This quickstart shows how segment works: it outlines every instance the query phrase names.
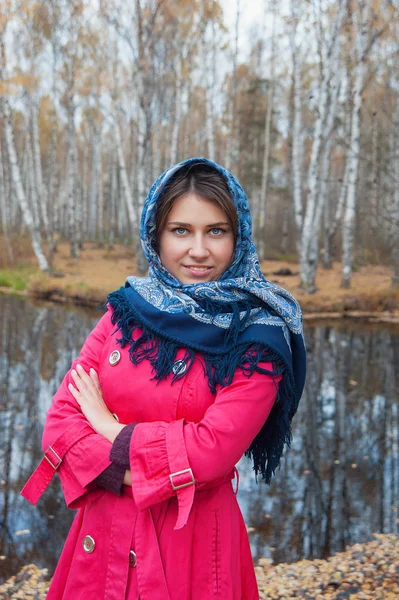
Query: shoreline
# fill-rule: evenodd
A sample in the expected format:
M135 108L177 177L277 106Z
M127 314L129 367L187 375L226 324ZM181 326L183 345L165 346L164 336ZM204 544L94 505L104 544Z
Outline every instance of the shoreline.
M104 303L108 292L94 289L92 295L90 289L86 290L84 295L73 290L70 292L64 289L47 287L42 289L36 285L34 290L27 289L23 290L15 290L10 287L0 286L0 295L14 295L31 299L30 300L48 302L54 304L92 309L96 309ZM399 324L399 309L387 310L347 310L345 306L342 306L341 310L324 310L320 306L317 310L308 312L305 305L303 308L303 317L304 321L340 321L347 320L360 322L361 321L372 323Z
M273 566L270 559L263 558L254 566L261 600L295 600L299 598L318 600L341 600L346 597L355 600L392 600L399 597L399 537L393 534L379 534L375 533L371 541L346 547L345 551L337 553L325 559L302 560L295 563L281 563ZM41 569L31 564L26 566L0 586L0 600L16 600L20 598L44 600L49 586L47 569Z
M52 274L40 272L32 255L13 267L0 269L0 294L12 294L37 300L61 304L91 308L97 308L105 303L107 294L123 285L127 274L137 274L136 260L128 247L118 244L111 250L99 247L94 244L86 243L78 261L69 257L69 245L62 241L54 258ZM341 268L340 263L334 263L331 269L326 270L319 266L316 279L316 293L308 295L300 287L299 265L289 260L280 260L268 259L261 262L261 269L267 280L289 291L299 301L305 321L345 320L366 321L376 323L399 324L399 286L392 288L393 269L383 265L365 265L357 268L353 274L351 288L347 289L340 288Z

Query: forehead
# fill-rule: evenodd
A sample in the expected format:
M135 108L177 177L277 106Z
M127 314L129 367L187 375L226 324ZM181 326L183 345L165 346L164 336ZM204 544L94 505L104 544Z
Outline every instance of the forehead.
M212 201L200 197L195 194L187 194L177 199L174 203L167 217L167 222L176 221L200 223L204 222L208 223L224 221L228 221L226 213L219 205Z

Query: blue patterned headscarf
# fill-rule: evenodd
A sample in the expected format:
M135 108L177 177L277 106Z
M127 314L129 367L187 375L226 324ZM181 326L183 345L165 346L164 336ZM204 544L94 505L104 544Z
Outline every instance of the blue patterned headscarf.
M191 158L173 166L162 174L150 188L142 213L140 231L142 246L149 263L149 278L128 277L125 286L108 296L108 301L113 309L112 319L122 333L121 346L129 345L131 361L136 364L145 359L150 360L155 378L161 380L172 374L172 382L186 375L194 360L194 353L200 351L211 391L216 394L218 386L230 385L237 368L249 376L256 371L271 375L283 374L275 404L266 422L246 453L253 458L255 473L260 473L268 483L278 465L285 443L290 443L291 437L290 425L304 387L306 364L301 311L298 303L289 292L266 280L260 269L259 261L251 235L251 222L249 206L245 193L235 178L221 166L205 158ZM213 168L225 179L237 210L238 228L234 257L232 263L216 281L182 284L163 266L157 253L155 216L158 201L170 180L181 168L200 163ZM176 352L183 346L186 350L181 369L176 369ZM143 331L136 341L132 341L132 330L137 327ZM265 361L273 363L273 371L267 371L259 365Z

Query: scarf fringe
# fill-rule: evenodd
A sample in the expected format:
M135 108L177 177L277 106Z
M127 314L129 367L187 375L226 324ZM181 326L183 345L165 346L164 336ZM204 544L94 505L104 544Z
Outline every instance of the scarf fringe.
M211 392L215 394L218 385L224 387L232 382L235 372L239 367L248 378L255 372L267 374L273 377L282 374L283 376L279 386L277 398L268 419L245 453L253 462L256 480L259 473L268 484L279 465L285 444L289 446L292 438L290 424L298 405L292 378L281 356L265 344L250 342L241 344L234 344L229 351L223 354L215 354L199 350L204 362L204 369ZM196 349L185 347L185 354L183 358L186 364L184 372L173 373L173 368L178 350L182 348L182 342L165 334L160 335L147 323L140 322L139 314L135 314L122 288L108 295L106 308L112 307L111 321L121 333L121 337L116 340L123 348L129 345L129 356L133 364L137 365L144 360L149 360L154 372L154 379L160 381L173 374L172 384L186 375L194 362ZM232 324L226 333L225 342L237 342L239 333L250 314L249 308L243 319L235 319L233 314ZM258 365L262 362L273 362L273 370L267 370ZM138 339L133 340L132 335L137 328L143 330ZM212 305L209 301L206 311Z

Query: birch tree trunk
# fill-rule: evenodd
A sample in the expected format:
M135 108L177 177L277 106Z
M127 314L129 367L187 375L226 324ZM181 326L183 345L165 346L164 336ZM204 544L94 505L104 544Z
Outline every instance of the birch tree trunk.
M363 98L362 96L366 71L367 19L369 12L368 0L358 2L359 14L355 8L353 15L355 38L356 60L353 96L350 143L348 153L348 178L346 204L343 222L341 288L350 288L353 268L356 207L356 187L357 183L360 153L360 121Z
M119 174L122 193L127 210L129 220L132 228L134 228L137 222L137 215L129 182L126 166L126 164L119 121L118 116L119 110L116 109L114 118L115 124L114 128L116 152L118 160Z
M207 30L205 12L203 3L203 8L201 16L202 21L201 42L201 53L204 72L203 73L205 89L205 121L207 144L207 155L210 160L215 160L214 131L213 108L213 88L212 84L211 71L209 67L208 53L207 49L206 30Z
M5 156L3 152L1 136L0 137L0 213L3 233L6 245L9 260L12 264L14 261L14 256L11 243L10 244L9 233L10 218L9 211L8 196L6 192L5 177L4 172Z
M399 89L399 79L396 86L397 93L396 100L396 112L394 122L393 132L391 144L392 151L393 173L393 180L395 183L393 196L392 213L391 217L392 221L392 236L391 240L392 256L392 262L394 270L392 281L392 287L399 286Z
M259 259L262 261L265 257L265 231L267 203L267 194L269 170L269 161L271 150L271 128L273 104L274 100L275 76L275 16L276 4L274 0L273 5L273 21L271 43L271 56L270 77L267 98L267 104L265 117L264 134L264 148L262 174L259 215L259 227L258 250Z
M338 69L338 63L340 44L340 32L346 14L347 6L346 0L341 0L337 7L337 12L331 27L331 33L324 62L318 98L318 110L314 126L313 142L308 177L308 194L301 238L300 259L301 287L310 294L315 292L315 277L317 266L314 262L314 257L310 255L313 237L318 234L315 228L315 221L317 202L321 200L319 195L320 181L320 160L322 145L324 141L324 128L327 116L329 96L329 84L332 76Z
M178 54L177 58L176 71L175 98L175 113L174 115L170 149L170 165L174 165L177 161L177 157L178 137L180 129L181 119L181 101L183 80L182 69L182 59Z
M11 119L11 110L8 103L8 99L4 94L2 104L4 120L4 126L8 152L11 168L12 181L14 192L18 201L23 217L25 223L29 231L31 237L33 250L38 261L39 266L42 271L49 271L49 264L42 247L42 242L40 233L40 229L36 224L34 220L33 215L28 205L22 183L15 145Z
M110 173L109 178L110 182L109 189L109 199L108 203L109 221L109 227L108 246L111 251L114 247L116 224L116 200L118 184L117 173L118 164L117 163L117 159L115 157L115 152L112 152L112 157L110 163Z
M98 205L101 167L101 126L96 122L96 118L94 116L92 130L92 158L91 179L89 197L89 224L88 228L89 234L92 239L96 239L97 227L97 216L99 209Z
M236 105L237 83L237 70L238 50L239 34L240 12L240 0L236 0L235 40L233 59L233 66L231 78L231 95L229 105L228 122L226 146L226 154L225 163L226 169L230 171L232 163L235 159L237 142L236 137L235 121L236 115Z
M331 154L333 143L333 135L334 131L340 85L340 71L337 71L333 77L331 84L330 97L330 109L327 116L325 128L325 139L323 147L321 151L320 168L320 181L319 196L315 213L314 226L315 234L312 239L309 251L310 262L313 266L312 279L314 284L316 275L316 267L318 263L319 253L319 235L321 228L323 214L328 214L328 205L329 187L328 185L331 161Z
M376 240L377 236L380 219L379 214L379 172L380 166L378 140L378 129L377 112L374 112L372 118L371 145L371 164L369 184L370 186L370 227L371 239ZM378 252L378 248L376 246L374 250ZM395 128L395 122L394 124L394 130Z
M300 256L300 242L303 219L302 179L302 166L303 148L302 125L302 88L301 65L300 51L295 42L296 32L296 26L292 27L291 44L293 67L294 105L294 112L292 136L292 189L294 205L295 222L297 235L297 248L298 256ZM294 10L292 7L293 21L295 23Z
M137 181L138 213L140 214L145 201L146 191L146 177L148 170L147 143L150 132L151 112L152 107L147 88L147 84L145 78L145 74L149 68L148 48L147 48L149 40L145 38L143 18L143 10L140 4L140 0L136 0L136 18L137 26L136 30L138 49L138 69L136 75L137 97L137 129L138 137L137 142L138 146L137 159ZM137 269L140 274L145 274L147 270L147 262L142 249L139 230L139 227L134 227L135 236L135 244L137 260Z
M36 185L35 184L35 178L33 156L31 143L32 139L30 128L28 123L26 134L25 159L25 186L24 184L25 193L28 203L30 202L32 213L36 227L40 229L41 223Z
M68 157L67 162L68 166L67 175L67 199L68 221L68 231L70 246L70 257L78 259L80 254L78 234L77 203L77 184L76 180L77 166L77 153L76 142L75 119L75 111L72 86L69 86L70 91L68 101Z
M103 186L101 164L101 156L99 161L98 184L98 209L97 220L98 240L100 248L104 248L104 201Z
M33 156L33 162L35 178L36 197L40 212L41 219L46 235L48 246L51 247L51 232L48 215L48 206L46 189L43 185L42 167L40 145L39 122L39 105L38 96L36 93L35 96L31 98L31 124L32 134Z

